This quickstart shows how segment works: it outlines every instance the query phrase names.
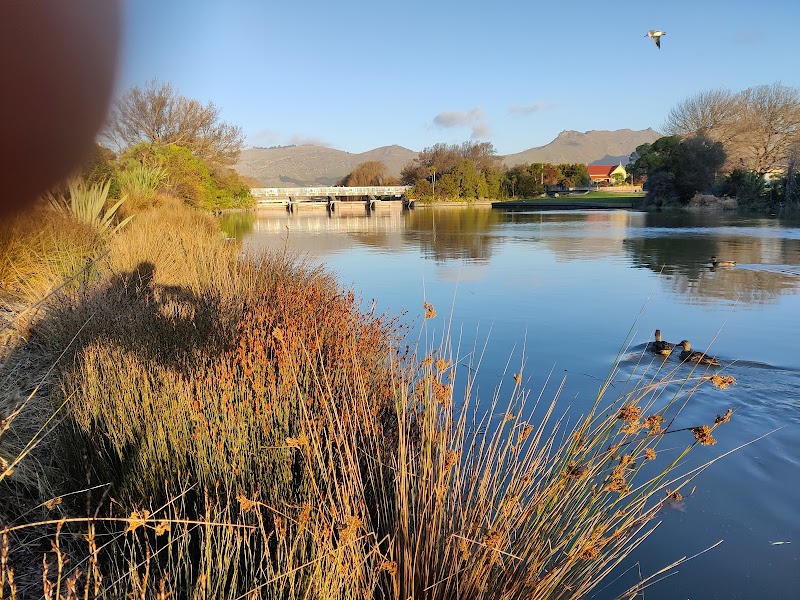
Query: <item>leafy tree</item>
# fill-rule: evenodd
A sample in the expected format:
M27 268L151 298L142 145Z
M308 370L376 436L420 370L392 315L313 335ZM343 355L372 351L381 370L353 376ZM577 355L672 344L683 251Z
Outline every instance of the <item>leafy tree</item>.
M504 177L504 173L498 169L494 169L490 167L485 167L482 171L481 175L486 184L486 194L481 197L490 198L501 198L502 194Z
M419 189L418 182L424 179L433 185L434 172L436 177L435 190L437 198L471 198L500 197L503 186L504 170L496 156L492 143L471 141L453 145L437 144L423 150L415 159L404 166L401 172L401 179L403 183L415 185L415 190Z
M458 186L458 196L468 199L473 199L478 197L478 172L474 163L470 160L464 158L457 166L452 173Z
M558 185L562 178L562 174L557 165L549 164L543 165L543 181L545 186L552 185Z
M478 175L477 188L477 198L481 199L489 197L489 188L488 183L485 176L483 172Z
M461 184L459 176L454 172L452 173L448 173L439 178L437 178L435 192L437 197L450 198L458 198L461 194Z
M191 153L213 165L230 165L238 159L243 143L242 128L220 121L220 109L210 102L204 105L198 101L176 94L170 83L163 83L153 79L142 88L134 87L124 93L113 109L107 133L123 147L131 147L143 142L156 146L178 145L189 149Z
M705 192L711 188L719 170L725 162L725 153L721 142L715 142L704 136L695 136L682 140L677 136L668 136L657 139L653 144L644 144L638 147L634 153L636 159L630 168L634 174L647 177L644 188L648 193L648 201L657 205L674 200L685 204L698 192Z
M376 161L368 161L358 165L354 170L336 183L336 185L347 186L374 186L385 185L387 167L384 162Z
M536 163L529 165L518 165L510 169L506 174L506 180L514 182L513 188L516 195L523 198L529 198L538 196L544 193L544 187L541 182L543 178L543 169L544 165L540 163Z
M587 185L589 182L588 170L587 165L580 163L573 164L560 164L556 166L562 175L559 181L560 184L570 187L583 185Z
M414 184L414 186L411 192L412 195L419 198L431 198L433 193L432 186L431 182L423 178L419 178Z

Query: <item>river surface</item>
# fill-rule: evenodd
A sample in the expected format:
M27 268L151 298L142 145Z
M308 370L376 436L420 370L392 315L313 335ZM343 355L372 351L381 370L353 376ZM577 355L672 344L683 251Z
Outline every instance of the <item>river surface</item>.
M738 383L725 391L706 385L689 401L680 418L685 427L707 424L730 407L735 411L732 421L716 430L717 445L697 447L683 467L688 470L772 431L769 435L717 461L693 481L694 492L658 516L662 524L616 571L629 570L592 597L606 599L681 557L693 555L721 540L723 544L679 567L673 575L645 591L646 599L800 599L800 230L800 220L720 214L662 214L625 211L507 212L484 207L419 207L410 211L382 204L369 216L361 206L343 206L331 216L322 208L303 207L295 214L273 209L224 217L224 226L243 241L244 249L289 249L323 265L379 309L419 323L425 300L435 306L439 316L427 324L440 332L451 319L453 335L462 340L459 358L465 357L477 342L483 353L479 374L479 395L486 403L501 381L505 387L524 359L524 385L537 394L551 372L556 379L567 376L563 397L578 408L589 405L622 348L619 380L635 371L639 356L657 327L668 341L690 340L693 347L716 355ZM735 268L709 268L711 255L739 262ZM690 438L664 444L665 450L686 446ZM672 357L671 368L684 368Z

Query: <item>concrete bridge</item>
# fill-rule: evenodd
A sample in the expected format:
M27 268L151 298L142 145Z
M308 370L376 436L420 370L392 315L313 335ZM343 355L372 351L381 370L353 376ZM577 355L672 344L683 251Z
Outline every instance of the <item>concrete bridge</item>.
M251 192L259 205L273 203L279 203L284 204L288 202L305 201L316 199L366 198L389 197L401 199L412 186L359 186L355 187L333 186L316 186L311 187L261 188L252 188Z

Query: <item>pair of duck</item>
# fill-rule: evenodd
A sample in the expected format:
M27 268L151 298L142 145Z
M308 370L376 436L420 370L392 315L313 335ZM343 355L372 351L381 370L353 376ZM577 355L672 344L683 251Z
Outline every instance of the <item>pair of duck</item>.
M674 345L662 340L660 328L655 331L655 341L649 343L649 349L655 353L664 356L670 356L674 349L681 348L680 359L684 361L713 366L719 366L722 364L714 357L698 351L692 351L689 340L683 340L679 343Z

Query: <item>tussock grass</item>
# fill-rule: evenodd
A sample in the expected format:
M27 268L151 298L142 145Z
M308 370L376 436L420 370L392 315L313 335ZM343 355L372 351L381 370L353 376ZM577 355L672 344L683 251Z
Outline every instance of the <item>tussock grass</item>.
M559 412L558 391L531 396L519 373L510 392L494 394L488 415L477 414L470 368L462 383L448 339L431 348L408 347L399 321L364 310L354 293L341 289L330 274L283 255L239 256L205 217L182 207L165 206L136 218L93 266L94 277L54 293L2 368L5 427L0 434L2 456L26 458L0 474L0 487L18 502L0 504L0 595L14 572L16 588L48 597L170 598L577 598L585 596L641 541L660 506L692 476L675 477L675 467L692 447L713 442L713 432L729 415L703 428L673 431L686 442L684 452L659 459L658 445L669 433L675 412L707 377L674 380L674 375L646 371L611 398L604 384L591 411L581 417ZM28 443L44 430L48 436L32 448ZM425 318L436 319L435 308L425 305ZM54 543L42 548L39 535Z
M35 303L65 280L74 276L86 266L87 261L95 257L103 246L100 234L89 225L78 221L68 214L57 213L39 205L32 213L11 217L0 225L0 295L3 305L8 309L10 305Z

